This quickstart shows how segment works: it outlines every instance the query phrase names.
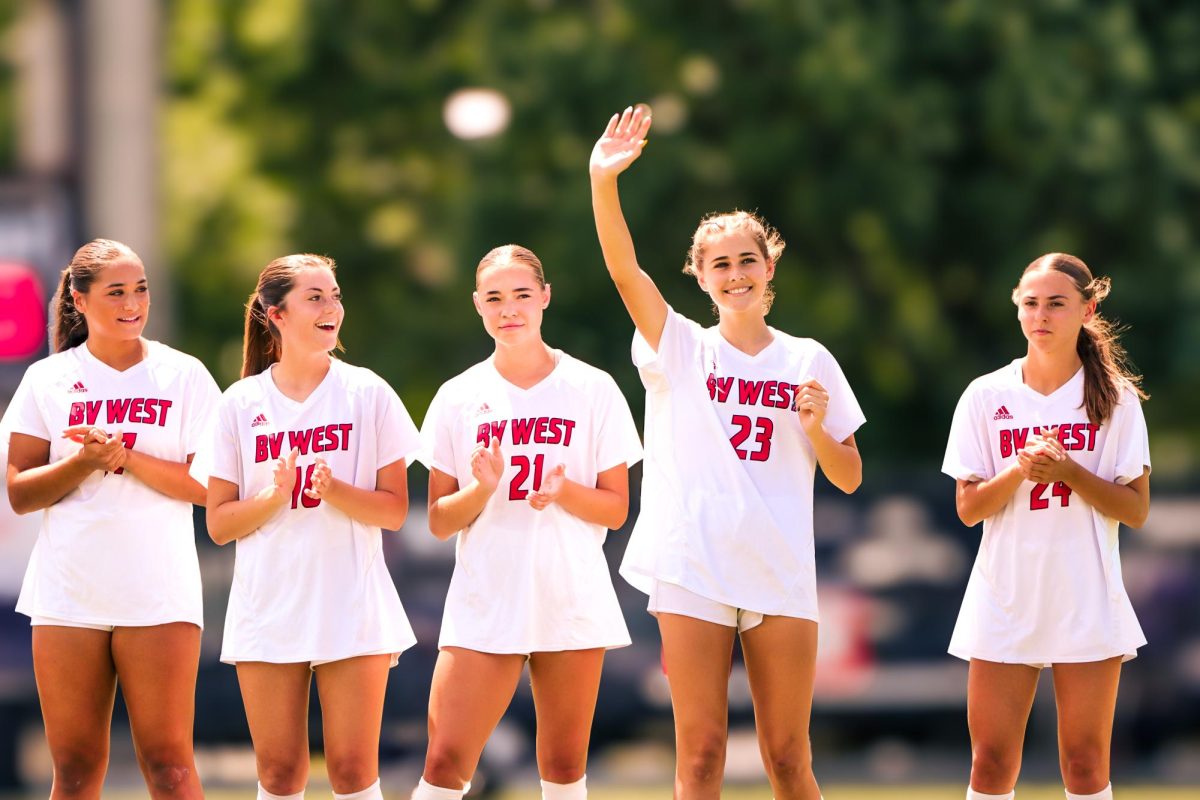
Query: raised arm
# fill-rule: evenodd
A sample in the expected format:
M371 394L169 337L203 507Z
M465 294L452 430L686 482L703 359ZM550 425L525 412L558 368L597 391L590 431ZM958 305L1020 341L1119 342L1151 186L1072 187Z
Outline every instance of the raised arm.
M632 239L620 205L617 177L641 155L651 123L651 115L640 106L627 108L623 113L613 115L606 129L594 146L589 165L594 215L598 237L608 271L637 329L653 349L657 351L667 314L667 305L652 279L639 267Z

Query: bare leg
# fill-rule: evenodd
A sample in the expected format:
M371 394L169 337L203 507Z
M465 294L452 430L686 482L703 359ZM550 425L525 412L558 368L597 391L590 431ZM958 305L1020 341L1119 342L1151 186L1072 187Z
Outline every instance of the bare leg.
M1073 794L1093 794L1102 791L1110 783L1110 754L1113 723L1121 665L1120 657L1099 662L1053 665L1053 675L1058 716L1058 732L1061 770L1067 791Z
M525 663L524 655L497 655L448 646L440 652L432 682L428 722L429 740L423 780L436 787L459 790L467 784L474 773L486 742L511 701Z
M814 683L817 640L817 623L811 620L768 615L761 623L741 635L744 654L754 706L759 745L776 800L820 800L820 791L813 773L809 731Z
M36 681L53 767L52 800L99 800L108 763L111 720L116 684L116 673L111 654L111 633L92 629L37 625L32 629L32 650Z
M678 800L719 800L723 778L728 734L728 679L735 628L676 614L658 612L658 618L675 722L677 756L674 797Z
M287 796L302 792L307 782L309 763L308 738L308 699L312 672L308 662L281 664L261 662L240 662L236 666L256 759L259 782L266 791L274 795Z
M193 735L195 692L201 637L201 629L192 623L177 622L148 627L118 627L112 634L112 655L129 715L136 754L152 798L156 800L203 798L202 790L193 757Z
M972 747L972 767L970 785L975 792L1001 795L1013 791L1020 770L1023 741L1039 675L1039 669L1021 664L1007 664L971 659L968 674L968 723Z
M530 669L537 724L537 758L541 779L556 784L569 784L580 780L585 774L591 730L605 652L603 648L583 650L536 653L531 656Z
M320 665L315 671L322 712L326 762L333 791L340 794L349 794L361 791L375 782L379 776L378 752L387 680L389 675L391 656L386 654L356 657Z

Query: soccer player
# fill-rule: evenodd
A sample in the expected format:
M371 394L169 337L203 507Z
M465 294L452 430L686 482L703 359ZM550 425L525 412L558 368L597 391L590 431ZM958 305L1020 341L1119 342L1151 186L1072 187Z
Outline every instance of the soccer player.
M382 799L378 778L378 748L388 670L415 640L383 557L381 529L398 530L407 516L406 458L418 448L418 432L397 394L376 374L332 357L344 313L333 260L317 255L291 255L274 260L263 270L247 305L242 376L221 398L212 451L198 466L208 477L208 529L215 543L237 542L237 556L224 633L221 661L236 664L258 767L260 800L303 797L309 763L307 732L309 686L314 672L321 702L326 763L335 798Z
M1118 548L1118 523L1138 528L1148 514L1150 462L1139 377L1127 370L1116 331L1097 311L1110 289L1108 278L1095 278L1080 258L1053 252L1029 264L1012 296L1028 347L1024 357L969 384L954 415L942 471L955 478L959 518L970 527L983 520L983 536L948 652L969 662L968 715L973 757L968 800L1012 799L1019 770L1025 728L1041 669L1051 665L1058 708L1060 762L1068 798L1110 798L1109 753L1120 668L1146 642L1123 586Z
M525 664L529 664L537 721L537 758L544 800L585 799L587 749L605 649L631 644L602 550L607 530L621 528L628 512L628 467L641 459L640 441L628 407L611 376L545 344L540 324L551 295L539 257L524 247L508 245L491 250L478 264L474 304L495 344L494 355L446 382L436 395L421 428L429 467L429 517L432 534L443 540L457 534L455 566L444 614L429 707L429 743L423 776L413 800L456 800L465 794L487 739L510 703Z
M719 324L706 329L670 309L651 277L640 268L619 201L616 178L641 155L652 120L640 106L613 116L591 153L590 170L595 221L606 265L636 328L633 354L647 392L646 454L641 511L622 566L622 575L649 597L649 609L658 619L675 720L677 755L674 796L691 800L719 797L727 742L728 674L734 636L740 634L753 699L760 749L776 799L815 800L821 796L812 770L809 732L817 637L817 601L813 531L813 482L817 465L840 490L852 493L861 482L861 461L853 435L865 418L836 360L819 342L778 332L765 321L773 296L770 283L785 245L779 234L753 213L737 212L705 216L694 234L685 269L714 302Z
M192 504L204 504L204 488L188 475L189 462L206 435L219 391L200 361L142 336L150 308L150 290L142 260L126 244L98 238L80 248L66 267L52 304L52 355L29 367L0 426L9 436L8 493L16 512L42 511L42 523L16 608L31 618L34 669L53 766L52 798L100 798L108 761L111 715L118 681L128 710L137 758L153 798L201 798L192 749L195 687L203 621L200 574L193 536Z

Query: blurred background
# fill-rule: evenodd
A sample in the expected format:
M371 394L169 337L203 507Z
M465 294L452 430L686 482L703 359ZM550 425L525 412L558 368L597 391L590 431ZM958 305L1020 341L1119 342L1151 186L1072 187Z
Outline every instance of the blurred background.
M834 798L840 783L966 783L965 665L944 654L981 531L957 522L951 480L938 472L952 410L966 383L1025 351L1009 294L1026 264L1045 251L1071 251L1115 283L1103 312L1130 326L1125 341L1152 397L1145 405L1154 462L1154 502L1145 528L1122 533L1126 585L1151 644L1124 669L1114 742L1115 782L1200 787L1200 99L1200 4L1165 0L916 0L912 2L541 0L0 0L0 408L31 361L46 355L46 303L73 250L96 235L127 241L145 259L155 301L148 334L202 358L224 388L240 369L242 305L263 265L278 255L309 250L335 257L346 300L345 357L388 378L419 422L438 385L492 350L470 302L475 264L490 247L516 241L540 254L555 295L543 325L547 341L612 373L640 419L644 398L628 355L631 330L594 242L587 178L587 155L611 113L639 100L652 104L655 124L645 155L622 180L623 200L641 260L675 308L698 320L711 319L708 300L680 270L694 225L705 211L757 208L790 242L777 273L773 326L826 343L847 373L869 420L858 436L867 479L849 499L819 480L816 527L823 622L813 734L818 774ZM616 578L635 646L609 654L588 767L593 785L665 787L672 768L671 722L655 627L640 596ZM415 782L423 754L427 692L454 546L429 536L423 512L425 472L412 470L413 511L403 531L387 538L389 564L420 641L392 673L384 729L384 784L400 796ZM39 520L0 505L0 793L48 786L49 767L31 675L28 619L11 611ZM197 543L204 572L207 623L198 690L197 757L207 785L239 791L255 779L234 669L217 661L234 551L211 545L198 512ZM533 708L525 685L485 754L480 790L532 784ZM763 784L744 672L734 664L729 781ZM1024 777L1057 782L1053 696L1043 692L1032 712ZM118 708L109 784L141 792L126 725ZM610 563L620 562L626 530L609 535ZM319 754L319 713L314 702L312 740Z

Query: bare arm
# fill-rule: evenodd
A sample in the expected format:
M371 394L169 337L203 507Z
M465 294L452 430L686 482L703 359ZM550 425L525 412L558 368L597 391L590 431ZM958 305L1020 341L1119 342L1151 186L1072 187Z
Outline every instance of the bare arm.
M1026 478L1037 483L1050 483L1061 481L1083 500L1102 514L1133 528L1138 528L1144 523L1149 511L1149 472L1144 470L1140 476L1124 485L1101 478L1073 460L1058 439L1056 430L1052 434L1039 437L1038 446L1023 449L1019 455L1019 463L1024 470Z
M556 502L567 512L588 523L604 525L608 529L615 530L623 526L628 514L628 466L622 464L604 471L597 476L596 487L589 487L566 478L564 465L559 464L544 478L539 490L530 494L528 499L532 507L540 511Z
M972 527L981 521L996 514L1008 504L1024 479L1018 465L1014 463L990 479L976 481L956 480L956 507L960 518L965 525Z
M129 448L124 466L126 471L156 491L171 498L202 506L206 504L207 495L205 488L188 473L193 455L189 454L186 462L181 463L157 458Z
M299 452L294 448L289 454L276 462L273 483L248 499L239 499L239 486L222 478L210 477L207 495L207 526L210 538L220 546L254 532L287 506L295 488L295 462Z
M620 205L617 177L641 155L651 123L650 115L639 109L627 108L621 115L614 115L594 148L589 165L594 215L598 237L607 269L637 329L656 352L667 315L667 305L653 281L639 266L631 236Z
M10 438L7 483L10 504L16 513L22 514L46 508L56 503L80 485L95 470L111 472L126 464L127 451L124 447L119 434L111 437L96 429L96 434L87 436L80 450L68 457L49 464L50 442L27 434L11 433Z
M407 469L406 461L402 459L377 470L376 488L372 490L364 489L334 478L326 462L319 458L311 481L312 489L305 489L305 494L311 498L322 500L361 523L390 530L397 530L402 527L408 512Z
M830 397L821 383L814 379L809 379L799 385L794 404L802 426L812 445L817 461L826 477L838 488L847 494L851 494L862 484L862 460L853 434L840 443L827 433L823 425Z
M436 468L430 470L428 497L428 514L431 533L439 539L445 540L467 527L477 518L496 489L504 470L504 462L497 437L493 439L489 448L478 444L471 456L472 480L466 487L460 487L458 480Z

